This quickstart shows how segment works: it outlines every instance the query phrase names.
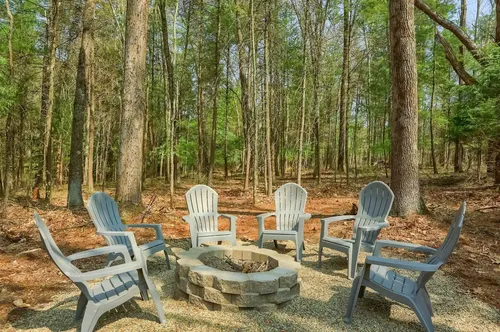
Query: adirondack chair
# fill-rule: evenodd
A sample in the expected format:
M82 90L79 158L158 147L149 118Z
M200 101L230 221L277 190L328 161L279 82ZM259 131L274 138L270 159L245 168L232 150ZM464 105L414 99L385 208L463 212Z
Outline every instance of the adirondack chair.
M318 263L318 268L321 268L321 263L323 248L328 248L348 254L348 278L353 279L355 275L357 266L358 255L360 251L369 252L373 252L375 242L381 229L390 226L386 219L390 211L394 197L392 190L383 182L376 181L369 184L361 190L360 194L358 211L356 215L352 215L338 216L322 219L321 235L320 240ZM334 237L328 235L328 227L331 222L354 220L353 239L342 239Z
M300 262L302 258L302 251L304 248L304 222L311 218L311 214L305 212L305 206L307 198L307 192L300 185L293 183L289 183L281 186L275 193L275 201L276 211L274 212L261 214L257 216L259 235L258 245L261 249L265 240L274 240L275 248L277 245L277 240L291 240L295 242L296 248L296 261ZM274 215L276 219L276 230L266 230L264 224L265 219Z
M374 252L374 256L367 257L361 272L353 282L344 322L348 324L351 322L357 298L364 296L365 287L369 287L380 294L393 300L407 305L415 312L420 322L428 332L435 331L432 322L433 311L426 285L433 275L447 260L452 253L460 237L466 207L467 203L463 202L450 227L447 235L440 248L436 249L415 244L392 241L377 241ZM421 252L433 255L424 263L384 258L380 255L383 247L401 248L411 251ZM420 271L420 274L416 281L395 272L391 268L402 270Z
M202 243L216 241L220 243L222 241L230 241L233 247L236 245L236 216L218 213L218 194L211 188L205 185L195 185L185 194L189 215L181 217L189 224L191 239L191 244L193 248L201 245ZM230 220L230 231L220 231L218 227L218 217L223 217Z
M132 299L136 295L140 294L143 300L147 300L149 291L153 299L162 326L166 321L164 311L157 291L154 284L149 278L143 267L142 259L132 232L120 232L125 238L127 236L136 260L132 261L128 248L124 245L113 245L76 253L67 257L62 253L53 239L48 228L39 215L35 212L34 217L42 242L42 246L47 252L49 256L63 274L71 280L81 290L76 311L76 320L82 319L81 332L89 332L93 330L99 318L105 313ZM120 265L86 272L81 272L72 262L79 259L102 255L110 253L118 254L124 257L125 263ZM100 279L111 277L91 286L87 283L93 280Z
M108 245L113 245L122 244L128 246L130 254L134 255L129 237L122 234L127 228L154 228L156 235L156 239L151 242L143 244L139 246L140 252L143 256L146 270L147 268L146 262L148 257L162 250L165 256L168 269L171 269L168 254L166 250L165 241L161 229L161 225L157 224L123 224L120 218L117 204L108 194L101 192L96 192L90 198L87 205L87 209L96 228L98 234L103 236ZM107 257L107 264L108 266L117 260L122 258L120 256L111 252Z

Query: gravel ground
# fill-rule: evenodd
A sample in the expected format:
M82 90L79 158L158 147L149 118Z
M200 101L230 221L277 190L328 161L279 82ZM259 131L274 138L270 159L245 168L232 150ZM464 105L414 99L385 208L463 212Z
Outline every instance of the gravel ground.
M367 289L364 298L358 302L351 326L342 323L351 286L351 281L347 279L347 260L341 254L327 249L321 270L316 270L317 247L310 244L305 252L299 276L302 280L301 296L286 307L277 311L264 313L252 311L245 311L236 313L200 310L189 306L186 302L173 299L175 284L173 270L167 271L161 254L149 259L149 273L161 294L168 324L162 327L158 322L152 301L142 301L138 298L119 308L102 316L96 327L100 331L309 331L423 331L415 314L405 306L390 301ZM436 331L500 331L500 313L495 309L463 292L454 278L439 271L429 283L428 288L434 308L435 316L433 320ZM52 303L41 307L24 309L24 313L3 330L64 331L78 331L81 322L73 320L78 293L75 286L75 291L54 298ZM290 255L295 255L295 250L281 250ZM172 252L179 252L186 248L172 248ZM286 243L288 248L294 248L293 243ZM272 241L266 245L272 250ZM241 245L250 244L243 241Z

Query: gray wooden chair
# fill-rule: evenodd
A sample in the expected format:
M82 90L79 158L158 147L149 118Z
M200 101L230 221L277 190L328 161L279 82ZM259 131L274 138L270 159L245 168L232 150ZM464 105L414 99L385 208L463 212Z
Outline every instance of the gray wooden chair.
M311 214L305 212L305 208L307 197L307 191L299 185L294 183L289 183L281 186L275 193L275 201L276 211L268 213L261 214L257 216L259 236L258 241L259 248L262 248L264 241L269 240L274 240L275 248L277 245L277 240L291 240L295 242L296 248L296 261L300 262L302 258L302 251L305 247L304 242L304 222L311 218ZM276 230L266 230L264 224L265 219L274 215L276 219Z
M353 282L346 314L344 320L347 324L351 322L357 298L363 297L366 286L393 300L408 305L415 313L427 332L434 331L432 321L433 311L426 284L434 274L447 260L452 253L460 237L466 207L467 203L463 202L450 227L447 236L439 249L435 249L415 244L392 241L378 241L375 246L374 255L367 257L361 272ZM402 248L411 251L421 252L433 255L424 263L384 258L380 255L382 247ZM420 275L415 281L390 269L419 271Z
M96 192L90 198L87 205L87 209L96 228L98 234L103 236L108 245L122 244L127 246L130 254L134 255L129 238L129 237L122 234L127 228L151 228L155 230L156 238L154 241L143 244L139 246L140 252L143 256L145 265L148 257L162 250L165 256L168 269L171 269L168 255L166 248L165 241L162 232L161 225L157 224L123 224L120 218L117 204L108 194L101 192ZM108 265L121 258L118 254L110 253L107 258Z
M373 252L375 242L381 229L390 225L386 219L392 206L394 195L391 189L384 183L379 181L375 181L363 188L360 193L358 213L355 215L338 216L322 219L318 264L320 269L323 250L325 247L348 254L348 275L349 279L353 279L356 273L358 256L360 251L369 252ZM342 239L334 237L328 235L328 227L331 222L354 220L354 227L352 239Z
M92 331L101 315L130 300L136 295L140 294L144 300L148 300L148 290L152 296L161 324L166 322L165 315L159 295L154 285L143 268L143 262L132 232L121 232L122 236L127 237L136 258L133 262L126 245L113 245L76 253L67 257L62 253L53 239L48 228L39 215L35 211L34 218L39 231L43 247L61 272L72 281L81 291L76 310L76 320L83 318L81 328L82 332ZM82 272L71 262L76 260L110 253L118 254L124 257L125 263L111 267L107 267L92 271ZM100 279L111 277L91 286L87 283L93 280Z
M189 215L181 217L189 224L192 248L197 247L206 242L220 241L230 241L233 246L236 246L236 216L218 213L218 194L211 188L205 185L195 185L185 194ZM220 231L218 227L218 217L223 217L230 220L230 231Z

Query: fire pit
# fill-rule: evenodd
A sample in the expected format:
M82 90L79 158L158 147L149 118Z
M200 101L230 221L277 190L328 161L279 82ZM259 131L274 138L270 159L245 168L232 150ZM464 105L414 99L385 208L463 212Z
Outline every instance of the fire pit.
M235 311L247 309L255 309L263 311L273 310L282 307L300 294L300 282L297 271L300 266L291 256L283 255L273 251L252 246L238 247L209 246L195 248L179 253L177 258L176 279L178 289L177 296L187 300L190 304L203 309Z

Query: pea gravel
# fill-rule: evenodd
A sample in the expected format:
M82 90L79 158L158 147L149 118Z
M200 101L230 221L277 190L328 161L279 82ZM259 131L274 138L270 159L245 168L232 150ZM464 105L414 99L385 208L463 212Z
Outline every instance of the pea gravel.
M307 245L299 275L302 280L300 297L284 308L273 312L240 311L236 313L204 310L193 308L183 301L173 299L175 283L173 270L167 270L161 254L153 257L148 262L149 272L161 295L167 321L165 326L159 325L153 301L142 301L138 298L102 316L95 329L102 331L278 331L424 331L414 313L406 307L386 299L367 289L364 298L359 299L351 325L344 325L343 320L352 281L347 279L347 259L339 253L325 249L326 256L321 269L316 269L317 246ZM439 271L428 284L435 315L433 320L436 331L500 331L500 313L494 308L466 294L454 278ZM74 312L79 294L75 286L75 292L58 295L50 304L40 307L30 308L16 321L10 322L4 331L78 331L81 321L74 321ZM284 242L280 242L280 250L290 255L295 255L294 244L288 241L286 249L282 249ZM174 253L187 249L187 242L182 244L184 248L171 248ZM242 245L251 243L241 241ZM271 242L268 248L273 249Z

